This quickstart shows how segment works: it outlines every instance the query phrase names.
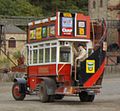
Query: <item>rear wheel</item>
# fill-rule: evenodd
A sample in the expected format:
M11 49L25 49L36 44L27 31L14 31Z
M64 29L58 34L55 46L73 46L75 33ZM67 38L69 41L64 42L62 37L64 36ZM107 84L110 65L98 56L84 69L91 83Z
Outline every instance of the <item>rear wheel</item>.
M26 95L24 91L23 93L20 89L20 84L16 83L15 82L12 88L12 94L15 100L21 101L19 100L24 100L24 99Z
M41 81L39 93L40 101L44 103L49 101L49 97L47 93L47 89L44 81L42 83Z
M84 91L83 90L80 94L79 92L79 97L81 102L93 102L95 97L94 93L93 95L89 95L88 92Z
M49 95L49 97L48 101L50 102L54 102L55 96L53 95Z
M55 94L55 99L60 100L64 98L64 95L61 95L57 94L56 96Z

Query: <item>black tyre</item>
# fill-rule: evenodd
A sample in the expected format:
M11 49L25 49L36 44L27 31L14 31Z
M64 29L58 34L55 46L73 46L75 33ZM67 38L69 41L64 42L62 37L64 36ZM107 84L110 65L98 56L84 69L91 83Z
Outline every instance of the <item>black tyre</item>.
M50 98L49 97L47 93L47 90L45 82L43 81L42 83L41 81L39 93L40 101L44 103L49 101Z
M83 90L80 94L79 92L79 97L81 102L93 102L95 97L94 93L93 95L89 95L88 92L84 91Z
M61 95L57 94L56 96L55 94L55 99L58 100L60 100L64 98L64 95Z
M12 94L15 100L21 101L24 100L24 99L26 95L23 91L21 94L20 88L20 84L16 83L15 82L12 88Z
M49 95L48 98L49 103L50 102L54 102L55 96L53 95Z

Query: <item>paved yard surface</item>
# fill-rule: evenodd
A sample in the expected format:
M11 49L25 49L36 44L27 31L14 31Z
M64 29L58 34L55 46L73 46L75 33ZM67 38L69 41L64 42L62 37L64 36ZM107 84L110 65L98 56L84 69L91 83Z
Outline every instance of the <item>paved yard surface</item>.
M96 95L95 101L92 103L82 103L80 102L78 97L66 97L62 100L60 101L56 101L52 103L42 103L39 101L39 97L35 96L27 96L24 101L15 101L12 96L11 93L11 91L12 83L0 83L0 111L119 111L120 109L120 78L108 78L110 79L105 78L103 82L103 87L100 94Z

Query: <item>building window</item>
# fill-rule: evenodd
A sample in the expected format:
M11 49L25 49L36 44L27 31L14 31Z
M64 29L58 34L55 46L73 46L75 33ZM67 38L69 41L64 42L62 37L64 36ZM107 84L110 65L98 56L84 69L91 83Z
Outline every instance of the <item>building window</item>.
M8 41L8 47L11 48L16 48L16 42L15 38L10 38Z
M103 7L103 0L100 0L100 7Z
M96 3L97 2L93 1L93 6L94 10L96 7Z

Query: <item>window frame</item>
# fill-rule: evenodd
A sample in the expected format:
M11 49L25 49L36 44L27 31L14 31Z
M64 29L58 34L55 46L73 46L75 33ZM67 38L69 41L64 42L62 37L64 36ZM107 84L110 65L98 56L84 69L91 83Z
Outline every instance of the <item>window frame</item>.
M71 59L70 59L72 54L71 53L71 47L69 46L60 46L59 53L59 63L71 63ZM67 61L61 61L61 54L60 56L61 52L61 48L69 48L69 52L70 50L69 55L69 60Z
M103 0L100 0L100 6L102 9L103 5Z
M16 39L14 37L10 37L12 38L9 38L8 43L8 48L16 48Z
M29 44L28 50L28 54L29 54L27 61L28 60L27 62L29 66L39 65L52 64L56 64L57 62L57 48L58 44L57 41L54 41L50 42L45 42L41 43ZM51 50L52 52L52 48L56 48L56 53L55 51L56 55L56 59L55 57L56 61L52 61L51 59L52 57L51 58L52 54ZM49 49L49 53L50 57L49 55L49 60L47 63L45 60L45 50L48 49ZM37 50L37 63L34 63L33 58L33 51L36 50ZM39 56L40 56L39 50L42 49L43 49L43 62L40 62ZM50 45L47 45L48 44Z
M93 9L96 9L96 1L93 1L92 6L93 4Z

